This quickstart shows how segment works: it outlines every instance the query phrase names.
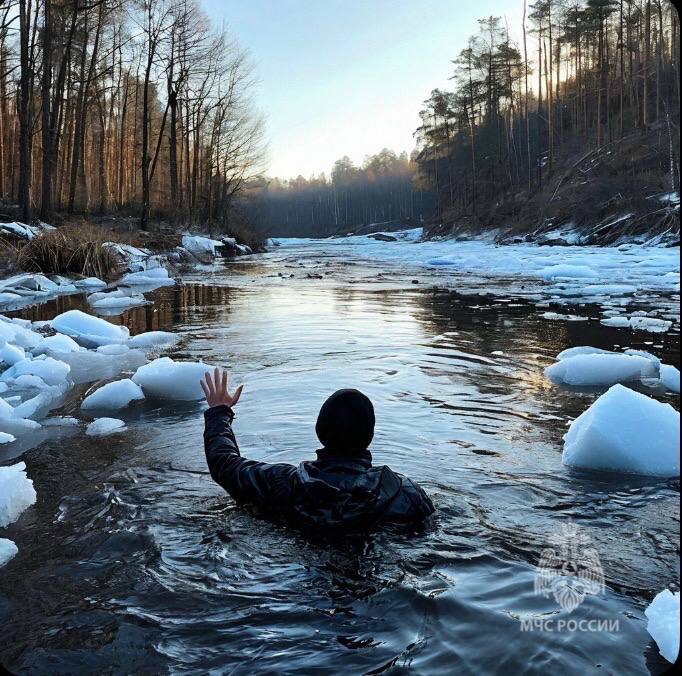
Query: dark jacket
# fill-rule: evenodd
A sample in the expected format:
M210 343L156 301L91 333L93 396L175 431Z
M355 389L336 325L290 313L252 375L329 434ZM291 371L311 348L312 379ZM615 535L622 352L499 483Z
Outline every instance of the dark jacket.
M317 460L303 462L298 467L285 463L271 464L241 458L231 424L234 415L229 407L222 405L208 409L205 413L204 443L207 462L212 478L238 502L251 504L268 514L285 520L302 527L327 527L366 528L383 522L394 523L406 523L418 521L433 513L434 508L430 499L420 487L409 479L394 472L387 466L373 467L370 450L348 457L323 449L317 451Z

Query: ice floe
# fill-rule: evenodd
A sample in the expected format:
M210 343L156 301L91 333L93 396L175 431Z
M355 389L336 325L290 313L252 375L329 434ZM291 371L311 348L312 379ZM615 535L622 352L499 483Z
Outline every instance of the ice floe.
M660 654L670 663L675 663L679 654L680 632L680 591L673 593L669 590L665 589L657 595L645 611L648 620L647 625L647 630L658 646Z
M106 384L98 389L83 400L81 407L83 410L104 408L113 410L123 408L127 406L133 401L144 399L144 394L141 388L130 379L124 379Z
M680 372L675 366L663 364L660 367L660 383L669 390L676 393L680 394Z
M628 328L634 330L645 331L655 333L662 333L668 331L674 322L658 318L635 316L628 317L626 316L614 316L599 320L603 325L611 327L622 328Z
M129 339L128 344L131 348L137 348L146 349L163 346L169 346L175 344L179 339L178 335L170 332L160 331L151 331L134 336Z
M169 277L168 271L162 267L147 269L137 272L126 273L119 281L119 285L138 286L171 286L175 284L175 280Z
M603 353L601 354L577 354L573 356L565 356L555 363L545 369L545 374L553 383L580 387L609 386L617 383L638 381L644 378L659 378L659 370L656 364L651 360L641 356L613 353Z
M124 421L114 418L102 417L96 419L87 426L86 430L86 434L90 436L103 436L124 431L126 429Z
M24 462L20 462L13 465L0 467L0 527L5 527L18 519L22 512L36 502L36 493L33 486L33 482L26 477L26 466Z
M0 538L0 567L4 566L7 563L18 553L18 549L15 543L11 540L4 538Z
M141 386L146 396L176 400L190 401L204 399L204 394L199 382L211 367L203 363L191 362L177 362L168 357L162 357L154 360L138 369L132 379L137 384Z
M4 432L0 431L0 444L4 444L11 443L16 440L16 436L15 438L14 435Z
M87 298L88 302L93 308L100 309L112 309L110 308L123 309L146 304L150 302L145 299L143 295L139 294L126 294L119 290L109 292L100 292L92 294Z
M70 310L55 317L51 322L51 326L57 331L73 338L80 344L90 348L113 343L125 343L129 337L129 330L123 326L116 326L105 320L85 313L79 310Z
M570 466L586 469L669 477L679 475L680 451L680 414L672 407L617 383L602 395L584 412L572 422L564 438L563 463Z
M5 338L0 338L0 361L11 366L25 358L25 352L22 348L15 345L9 344Z
M47 385L59 385L65 381L70 371L70 366L66 363L60 360L42 355L34 359L26 358L17 362L0 376L0 381L7 381L22 375L30 375L37 376L43 380Z

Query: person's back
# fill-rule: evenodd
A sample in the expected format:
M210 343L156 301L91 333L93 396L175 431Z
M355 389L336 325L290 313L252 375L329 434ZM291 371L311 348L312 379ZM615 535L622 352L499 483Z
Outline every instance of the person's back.
M271 515L280 517L299 527L318 527L367 528L382 523L403 523L416 522L433 513L434 509L430 499L418 485L386 466L372 467L372 457L368 448L374 433L374 410L368 398L356 390L339 390L322 405L315 429L324 448L317 451L317 459L301 463L298 467L287 464L270 464L241 458L231 425L234 415L231 408L239 399L241 386L232 397L227 390L227 373L221 376L217 368L213 380L208 372L203 387L210 407L205 413L204 445L208 465L212 478L240 503L248 503Z

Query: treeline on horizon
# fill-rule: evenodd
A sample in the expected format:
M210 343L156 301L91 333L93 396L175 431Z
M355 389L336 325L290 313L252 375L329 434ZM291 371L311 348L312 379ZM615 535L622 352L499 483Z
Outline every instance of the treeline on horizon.
M498 16L479 20L480 29L454 59L453 91L433 90L421 114L422 124L418 130L420 149L417 160L419 178L432 187L436 195L436 218L450 220L483 212L506 195L525 190L527 196L539 191L565 159L573 160L635 132L660 127L654 151L659 175L667 172L667 188L674 191L679 185L679 118L680 104L679 57L679 16L673 4L665 0L544 0L524 6L523 40L519 46L509 38L508 28ZM629 190L644 190L656 181L631 176L626 179Z
M274 183L254 195L255 214L269 227L323 234L339 228L408 217L448 223L491 216L491 209L520 194L527 205L544 190L553 190L558 175L586 154L632 134L659 130L653 142L650 136L642 142L652 145L649 159L627 175L597 177L604 191L643 193L664 180L668 190L676 190L680 185L679 150L680 81L679 76L680 25L676 7L667 0L541 0L530 4L524 1L520 45L512 40L505 20L492 16L479 20L479 31L452 60L452 90L435 89L424 103L420 125L415 133L417 147L409 161L405 154L386 163L385 173L367 167L384 164L370 157L362 168L350 168L347 159L337 161L331 176ZM595 211L599 188L594 186L583 209Z
M324 174L307 179L301 176L290 180L266 179L251 186L250 199L244 200L244 208L250 219L271 234L287 236L327 235L347 230L357 225L393 221L419 222L432 216L434 205L434 198L432 192L423 190L415 179L416 166L404 151L399 155L387 148L374 155L367 157L359 168L346 156L336 161L329 178Z
M253 87L252 69L244 52L223 30L213 26L196 0L6 0L0 4L0 198L6 205L19 204L18 217L27 223L37 217L49 222L57 213L78 214L122 213L139 217L140 227L146 229L151 219L224 227L233 213L232 206L247 182L262 172L262 122L250 106Z

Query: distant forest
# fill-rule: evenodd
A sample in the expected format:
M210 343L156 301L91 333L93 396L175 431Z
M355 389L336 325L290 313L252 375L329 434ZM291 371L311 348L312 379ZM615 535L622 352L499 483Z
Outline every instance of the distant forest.
M262 171L262 123L250 105L253 86L252 69L244 53L225 31L212 25L197 0L0 0L0 198L8 208L18 203L16 216L29 223L35 216L51 222L56 215L121 213L138 216L141 228L146 229L151 219L165 219L174 223L225 226L234 200L246 184Z
M336 161L329 178L324 175L307 179L300 177L287 181L277 179L267 180L253 187L252 198L244 202L244 207L252 220L271 233L286 236L324 235L347 230L356 225L400 220L418 222L432 217L435 198L430 191L424 191L416 178L416 166L404 152L398 156L391 150L383 149L379 154L367 157L361 167L356 167L347 156Z
M657 189L675 190L679 187L680 27L678 12L669 0L540 0L532 4L523 3L522 43L512 41L505 20L492 16L479 20L479 30L452 59L452 90L437 89L425 100L412 158L384 151L355 169L347 158L337 161L331 176L282 182L275 179L255 194L251 210L258 222L275 231L324 233L374 222L403 218L424 219L436 223L476 222L483 227L493 226L493 210L501 209L504 223L520 218L535 218L552 198L555 184L588 154L635 133L643 139L624 148L620 165L585 178L584 194L583 205L569 205L593 216L603 200L618 199L634 201ZM636 161L624 155L637 155Z

